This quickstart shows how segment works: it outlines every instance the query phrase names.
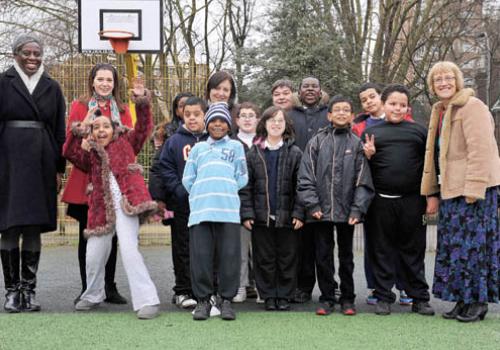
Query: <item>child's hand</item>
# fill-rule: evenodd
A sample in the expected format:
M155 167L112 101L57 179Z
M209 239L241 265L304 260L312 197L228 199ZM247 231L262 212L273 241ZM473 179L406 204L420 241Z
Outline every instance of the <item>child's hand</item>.
M296 230L297 230L303 227L303 222L300 220L296 218L294 218L292 219L293 229Z
M97 105L96 107L89 109L86 116L82 122L80 124L86 127L90 127L90 126L92 123L93 116L94 116L97 109L98 109Z
M133 96L144 96L145 94L144 79L141 77L136 77L132 79L132 87L131 92Z
M248 229L250 232L252 229L252 227L254 223L254 220L250 219L243 221L243 223L244 227Z
M90 150L90 145L87 139L85 138L83 138L81 143L81 147L84 151L89 152Z
M358 218L350 217L348 220L348 224L351 225L355 225L359 223L359 219Z
M316 220L320 220L322 218L323 214L321 211L317 211L311 214L313 218L318 219Z
M374 135L368 136L368 134L365 134L365 142L363 146L363 150L367 159L369 159L376 153L375 142L375 137Z

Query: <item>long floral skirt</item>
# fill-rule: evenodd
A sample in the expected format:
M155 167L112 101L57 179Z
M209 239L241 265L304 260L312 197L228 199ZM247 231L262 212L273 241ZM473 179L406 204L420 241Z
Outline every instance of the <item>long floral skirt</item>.
M493 302L498 303L500 295L500 233L498 211L498 192L496 187L487 189L485 199L477 201L473 204L467 204L464 197L460 197L441 201L439 211L438 236L433 288L433 294L438 298L448 301L461 301L467 303L482 302L480 303Z

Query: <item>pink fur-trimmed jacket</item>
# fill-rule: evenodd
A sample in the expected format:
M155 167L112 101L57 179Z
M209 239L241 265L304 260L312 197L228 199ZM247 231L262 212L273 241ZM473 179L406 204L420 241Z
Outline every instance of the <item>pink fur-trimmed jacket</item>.
M83 134L77 129L78 123L74 124L63 148L63 156L76 166L89 174L88 201L89 210L87 228L84 232L85 236L99 236L114 233L116 220L115 211L110 188L110 171L114 175L122 194L122 210L128 215L138 215L141 221L156 211L158 205L151 198L142 175L142 167L136 161L136 157L152 131L153 125L150 105L145 99L137 101L136 107L137 121L133 130L125 127L116 127L112 141L105 148L90 140L91 149L89 152L83 150L81 146Z

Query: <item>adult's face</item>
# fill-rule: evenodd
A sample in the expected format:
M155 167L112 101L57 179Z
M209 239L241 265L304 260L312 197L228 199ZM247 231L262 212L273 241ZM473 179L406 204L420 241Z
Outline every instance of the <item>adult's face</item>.
M99 69L96 73L93 83L93 87L95 92L100 96L108 96L112 94L114 87L114 79L113 74L110 70L104 69Z
M301 84L299 93L300 99L305 106L310 107L317 105L321 97L321 90L319 80L315 78L304 78Z
M457 91L456 82L456 78L453 72L449 71L447 72L437 73L433 76L432 80L433 84L433 88L438 98L442 101L448 101L454 96Z
M231 82L228 80L224 80L218 85L210 90L209 95L210 102L214 103L219 102L224 102L228 103L231 93L231 87L232 89Z
M16 61L22 70L26 75L31 76L36 73L39 69L42 63L42 50L40 46L35 42L29 42L31 43L24 44L15 56Z
M293 95L292 91L289 87L285 86L281 86L283 87L277 87L272 93L272 97L273 105L277 107L279 107L286 110L290 110L292 108L293 104Z

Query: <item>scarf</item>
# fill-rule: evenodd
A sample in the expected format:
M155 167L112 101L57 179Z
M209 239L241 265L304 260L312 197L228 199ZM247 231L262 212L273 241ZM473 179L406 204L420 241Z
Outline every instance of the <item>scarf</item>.
M20 76L22 80L30 94L32 94L36 87L44 71L43 63L40 67L37 72L30 76L24 73L24 72L17 62L18 61L14 61L14 65L13 65L15 69Z
M98 107L98 102L101 101L110 101L110 106L111 118L112 122L116 123L117 125L122 126L119 109L115 99L112 94L111 94L107 96L101 96L96 93L94 93L92 97L89 101L88 104L88 110Z

